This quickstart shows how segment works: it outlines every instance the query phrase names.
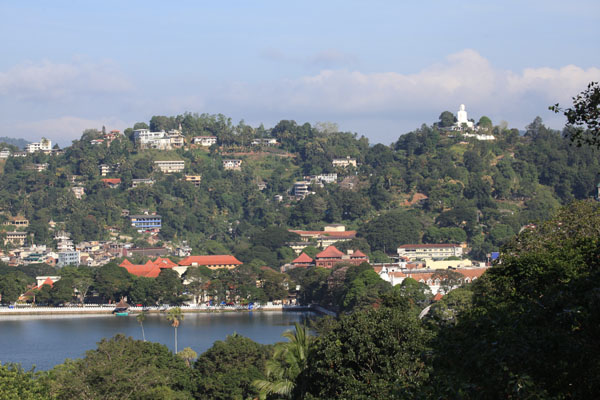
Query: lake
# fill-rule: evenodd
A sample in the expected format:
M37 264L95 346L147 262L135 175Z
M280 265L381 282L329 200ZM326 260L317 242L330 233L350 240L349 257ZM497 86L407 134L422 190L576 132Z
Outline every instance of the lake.
M35 365L36 370L47 370L69 358L80 358L85 355L85 351L97 348L96 343L103 338L109 338L119 333L141 340L142 336L141 328L134 315L119 317L111 315L58 315L36 316L0 316L0 362L19 362L26 370ZM225 339L227 335L238 333L264 345L286 340L280 336L284 331L292 329L295 322L300 322L313 314L305 312L262 311L258 312L197 313L186 313L185 318L178 329L178 350L190 347L199 354L210 348L215 341ZM163 314L148 314L144 324L146 340L164 344L174 351L174 329Z

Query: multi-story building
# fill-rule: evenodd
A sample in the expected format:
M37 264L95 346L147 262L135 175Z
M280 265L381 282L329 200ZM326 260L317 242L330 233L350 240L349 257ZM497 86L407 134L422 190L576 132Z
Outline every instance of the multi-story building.
M215 136L198 136L193 138L193 144L198 144L201 146L205 147L209 147L217 143L217 137Z
M59 252L58 255L58 267L63 267L69 265L79 265L80 263L80 252L78 251L69 251L65 252Z
M151 186L155 183L154 182L152 179L146 178L144 179L132 179L132 188L135 188L141 185L146 185Z
M148 129L139 129L134 131L134 137L136 142L141 149L150 149L169 150L172 148L171 144L171 140L165 131L152 132Z
M317 246L324 248L329 246L339 241L348 241L356 237L356 231L352 230L346 232L345 226L340 224L331 224L325 226L323 231L288 230L299 235L302 242L305 242L307 246L309 242L316 242ZM293 249L298 253L297 248L301 246L295 245L297 246Z
M154 165L162 172L166 174L183 172L185 168L185 161L181 160L165 160L163 161L154 161Z
M201 180L202 176L200 175L185 175L185 181L190 182L196 187L199 187L201 183Z
M130 215L129 217L132 225L139 232L147 232L156 233L160 231L162 219L161 215Z
M5 159L9 157L10 157L11 153L10 150L6 149L2 149L0 152L0 159Z
M30 153L34 153L38 151L50 152L52 149L51 140L44 138L42 138L40 142L36 142L27 144L26 147L26 152Z
M105 164L100 164L99 167L100 172L101 176L106 176L113 172L113 168L111 165Z
M8 218L10 219L3 224L6 225L12 225L18 228L25 228L29 226L29 221L25 217L19 216L14 217Z
M327 248L315 256L315 264L317 267L332 268L341 263L346 263L354 265L359 265L364 262L369 262L368 257L364 253L359 250L349 250L346 254L340 251L334 246L328 246Z
M225 159L227 160L223 160L223 168L226 170L241 170L242 160L238 159Z
M434 259L444 259L450 257L462 257L463 253L463 247L458 244L406 244L398 247L397 251L400 258L406 258L410 260Z
M356 159L352 158L348 157L344 158L337 158L332 160L332 163L333 167L338 167L345 168L351 166L356 167L357 163Z
M310 192L309 193L309 188L310 182L308 181L298 181L294 183L293 190L293 194L298 198L303 198L307 196Z
M27 237L27 233L25 232L20 232L14 231L16 232L6 232L6 237L5 235L4 243L5 245L9 243L21 245L24 245L25 241Z

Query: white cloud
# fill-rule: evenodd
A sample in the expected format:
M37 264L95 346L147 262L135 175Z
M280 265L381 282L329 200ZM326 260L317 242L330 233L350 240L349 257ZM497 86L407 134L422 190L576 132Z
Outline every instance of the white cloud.
M476 51L468 49L447 57L443 62L432 65L414 74L404 74L395 72L366 73L341 69L325 69L314 75L251 86L238 83L223 91L219 102L235 104L245 110L270 110L278 112L283 116L288 115L308 114L328 115L339 118L364 116L369 118L395 115L399 119L433 110L437 112L456 108L463 103L489 114L502 114L505 120L524 109L530 112L533 105L541 115L549 105L557 102L568 103L571 97L586 87L591 80L600 80L600 68L583 69L572 65L557 69L549 68L529 68L520 72L498 69Z
M42 137L46 137L57 143L64 146L70 144L72 140L79 139L82 133L85 129L101 129L104 125L108 131L115 129L123 131L125 127L132 126L131 122L126 122L116 117L112 117L93 119L89 119L72 116L65 116L57 118L35 121L18 123L10 129L10 136L15 137L22 137L31 140L38 140Z
M120 73L115 65L109 62L89 63L76 61L71 63L54 63L47 60L37 64L31 63L20 64L6 71L0 71L0 95L25 100L39 101L58 100L67 101L80 96L87 97L102 94L114 94L126 92L132 89L132 84Z

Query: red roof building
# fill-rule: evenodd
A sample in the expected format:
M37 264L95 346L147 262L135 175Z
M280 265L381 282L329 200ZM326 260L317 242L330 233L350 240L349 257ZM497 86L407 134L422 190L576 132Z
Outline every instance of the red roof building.
M370 262L367 256L359 250L355 251L349 250L347 255L345 254L332 245L327 247L327 248L315 256L315 263L317 267L331 268L340 263L347 263L355 265L358 265L364 262Z
M295 268L298 267L308 267L314 264L314 260L304 252L298 257L292 261L292 263Z
M153 261L147 261L145 264L141 265L132 264L129 260L125 259L119 266L126 269L130 274L142 277L155 278L159 275L162 269L170 268L168 269L178 266L174 262L168 259L159 257Z
M112 188L114 188L118 187L121 183L121 179L119 178L106 178L101 180L103 182L105 186Z
M235 268L243 263L231 255L207 255L205 256L189 256L185 258L178 263L179 266L205 266L211 269L231 269Z

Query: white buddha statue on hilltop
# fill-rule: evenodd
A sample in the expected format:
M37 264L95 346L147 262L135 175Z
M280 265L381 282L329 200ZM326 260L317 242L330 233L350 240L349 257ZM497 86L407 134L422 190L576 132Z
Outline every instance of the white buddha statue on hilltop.
M456 126L460 128L462 128L464 123L469 128L473 129L474 128L474 124L473 122L468 120L467 113L465 109L465 105L461 104L459 109L457 113L457 119Z

